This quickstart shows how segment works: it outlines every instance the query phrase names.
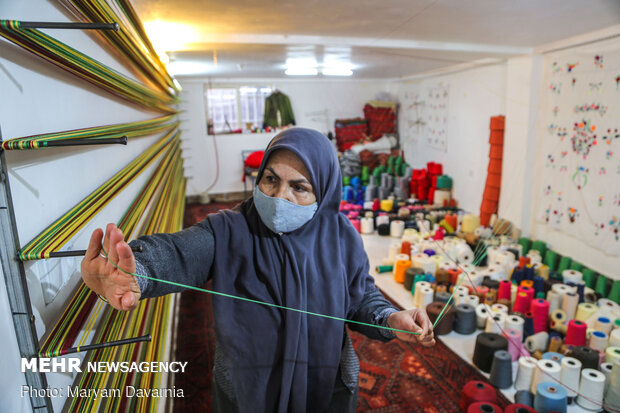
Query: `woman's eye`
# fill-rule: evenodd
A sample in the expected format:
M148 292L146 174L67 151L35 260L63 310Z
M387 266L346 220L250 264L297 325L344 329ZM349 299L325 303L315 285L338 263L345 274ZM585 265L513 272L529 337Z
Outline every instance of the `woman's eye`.
M266 176L266 181L269 183L274 183L275 181L275 177L271 176Z
M307 192L307 189L304 187L299 185L295 185L294 188L295 191L300 192Z

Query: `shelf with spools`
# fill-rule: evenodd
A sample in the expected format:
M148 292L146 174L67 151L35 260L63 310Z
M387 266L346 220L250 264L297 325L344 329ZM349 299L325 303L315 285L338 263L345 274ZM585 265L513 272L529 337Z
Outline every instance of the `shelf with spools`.
M498 319L504 322L504 331L512 334L521 335L512 331L524 328L524 319L506 314L514 302L496 303L492 306L487 307L487 314L476 314L476 307L481 301L479 297L463 292L469 290L466 286L466 280L458 289L465 289L454 294L453 299L461 303L470 303L471 307L469 318L473 317L475 326L457 329L460 333L453 330L451 325L447 330L443 325L445 318L438 324L436 330L436 336L442 328L450 333L438 335L448 346L467 362L484 367L481 371L495 383L499 380L501 387L507 387L501 390L508 398L514 400L518 390L512 384L518 382L518 388L523 389L527 387L530 391L536 388L538 383L545 383L543 379L548 378L551 384L555 384L560 387L558 383L545 375L556 375L563 368L562 359L567 368L575 357L565 357L561 354L551 354L548 350L547 340L554 343L554 348L558 347L557 351L560 351L555 333L552 340L542 334L530 336L526 342L522 344L519 336L517 348L509 348L508 343L516 343L515 338L510 336L502 342L503 336L497 334L500 330L490 319ZM400 256L403 239L409 242L410 254L408 254L409 267L414 266L425 270L416 272L430 272L434 264L435 269L446 269L452 266L443 253L449 251L455 251L454 247L449 246L452 241L441 244L444 250L440 250L437 255L444 255L442 259L421 256L418 251L431 248L434 242L410 231L408 235L406 229L402 237L392 237L373 234L362 235L364 245L369 257L371 266L371 273L375 278L377 286L387 295L404 308L431 306L429 314L433 320L432 301L443 300L450 296L447 289L436 292L428 281L421 281L424 276L420 274L413 276L414 280L418 280L415 286L411 286L411 277L403 277L402 263L408 257ZM465 264L464 266L475 280L479 280L486 275L496 273L495 277L499 279L509 276L508 267L493 266L496 262L500 262L515 256L511 253L507 253L508 247L488 247L487 266L474 268ZM596 395L596 391L600 390L600 383L601 377L611 377L611 364L604 364L603 368L607 371L592 369L586 371L585 375L584 389L588 389L588 394ZM509 364L512 371L511 377L491 371L493 352L488 350L494 347L493 339L500 337L499 349L505 347L510 352L503 352L504 359L508 353L509 362L505 360L498 360L498 365L504 365ZM536 355L542 360L520 357L521 365L530 360L530 369L523 367L519 377L519 363L511 353L520 352L526 355L527 346L533 350L544 347L544 358L541 350ZM575 315L579 309L579 318L592 318L599 309L593 305L588 306L584 305L578 306L576 302ZM580 404L574 402L568 406L568 412L590 411L583 408L582 405L586 405L591 409L596 402L588 406L588 401L585 397ZM592 353L579 348L575 356L579 358L576 363L586 365ZM578 326L577 330L571 327L571 339L582 336L581 340L585 340L586 331L582 328L587 325L584 320L583 326ZM616 317L620 319L620 305L604 299L598 302L611 310L619 313ZM480 358L480 348L476 353L477 339L482 342L477 345L487 349L488 354L482 361L478 360L474 363L475 357ZM545 397L545 401L553 404L554 393L550 393L546 388L540 391ZM617 331L613 337L620 339L620 320L614 320L609 324L613 329L614 323ZM510 297L518 291L516 285L514 288L509 281L508 284ZM440 279L445 280L446 275L442 272L435 272L435 281ZM533 311L544 311L545 306L541 303L548 300L541 300L535 303L542 306L542 310L535 306ZM537 368L542 368L546 372L534 377ZM492 290L480 285L478 290L487 293ZM521 402L527 395L521 392L517 398ZM572 378L573 382L568 387L575 388L575 376L573 372ZM596 346L597 335L592 334L590 340L594 340L594 346ZM449 315L446 318L463 316L463 313ZM616 369L616 375L620 375L620 360ZM514 243L510 247L520 250L518 244ZM392 271L383 271L392 263ZM577 389L582 378L577 375ZM610 353L610 361L615 357L612 349ZM593 351L598 359L600 353ZM520 299L518 304L522 307L523 303ZM597 323L597 328L606 328L601 326ZM564 284L556 283L560 285L570 288ZM568 298L567 304L573 302ZM481 305L477 310L484 309ZM551 387L559 392L566 389L559 390ZM439 308L444 306L435 304ZM495 317L488 317L491 313ZM526 380L528 385L523 385ZM530 301L536 301L535 297ZM534 397L530 396L532 402ZM511 385L506 385L507 381ZM575 396L571 392L571 397ZM503 314L497 315L498 312ZM616 380L620 380L619 376Z

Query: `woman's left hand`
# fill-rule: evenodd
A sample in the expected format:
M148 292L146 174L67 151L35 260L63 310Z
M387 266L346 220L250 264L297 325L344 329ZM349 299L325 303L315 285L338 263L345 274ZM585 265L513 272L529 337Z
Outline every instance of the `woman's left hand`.
M434 346L435 342L434 335L432 328L432 324L426 312L422 309L414 309L401 311L391 314L388 318L387 323L389 327L396 329L414 332L420 334L410 334L394 331L396 337L403 341L410 342L416 342L426 347Z

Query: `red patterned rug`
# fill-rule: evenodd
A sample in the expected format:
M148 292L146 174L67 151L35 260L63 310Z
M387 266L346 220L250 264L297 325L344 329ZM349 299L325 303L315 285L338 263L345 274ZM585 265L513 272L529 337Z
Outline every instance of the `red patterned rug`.
M359 398L357 412L372 412L376 413L401 412L446 413L458 412L462 389L467 382L473 380L488 381L477 369L464 361L438 339L435 347L426 348L409 344L396 340L386 343L371 340L358 333L349 331L355 349L360 360ZM178 327L176 360L189 362L185 374L176 375L176 388L183 388L185 397L175 399L174 413L194 413L211 412L212 397L211 392L213 360L215 349L215 337L210 295L193 291L181 293L179 321ZM186 212L186 226L201 220L209 213L234 206L236 203L203 205L188 205ZM498 392L498 405L503 408L510 402Z

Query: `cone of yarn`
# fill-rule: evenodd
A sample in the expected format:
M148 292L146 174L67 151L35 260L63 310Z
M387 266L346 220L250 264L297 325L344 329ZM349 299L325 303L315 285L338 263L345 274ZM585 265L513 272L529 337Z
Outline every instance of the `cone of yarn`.
M484 402L495 403L497 399L496 390L490 385L484 382L478 381L468 381L463 388L460 405L461 411L466 412L470 405L479 402Z
M575 319L569 321L567 328L566 336L564 342L566 345L581 346L585 346L586 344L587 325L583 322Z

